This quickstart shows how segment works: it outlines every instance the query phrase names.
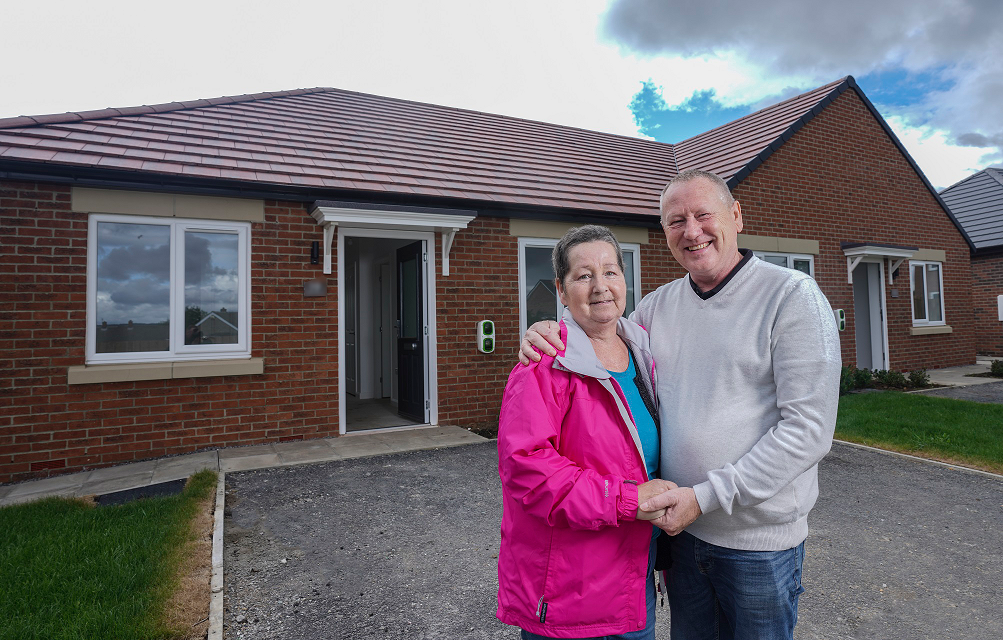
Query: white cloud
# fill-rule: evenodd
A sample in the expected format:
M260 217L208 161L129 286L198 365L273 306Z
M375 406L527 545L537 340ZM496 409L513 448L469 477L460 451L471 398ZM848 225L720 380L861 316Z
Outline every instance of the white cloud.
M879 6L868 0L853 0L809 11L801 0L760 3L735 2L726 19L709 5L653 0L609 3L604 0L512 0L501 4L458 0L338 2L295 0L279 4L257 0L176 0L168 10L121 0L40 0L5 7L5 22L14 25L0 41L0 58L14 63L0 66L0 117L116 107L318 86L329 86L634 136L639 136L628 104L645 79L662 87L666 104L675 106L699 90L713 89L721 106L764 105L790 95L792 86L806 90L842 76L896 64L915 70L951 62L941 71L958 82L954 91L931 95L924 104L892 112L914 126L925 125L936 133L919 136L902 127L908 147L936 184L950 182L936 166L958 162L952 175L972 169L990 146L962 148L950 143L960 136L969 143L1003 143L993 138L1003 130L997 106L1003 99L994 92L1003 62L1003 22L992 19L1003 4L986 0L894 0ZM644 34L648 40L610 39L604 20L608 7L635 10L623 28Z
M950 143L950 135L945 131L936 129L928 125L918 127L910 125L906 119L900 116L890 116L885 119L897 136L932 184L938 191L959 181L985 167L986 155L995 151L994 147L980 147L960 146Z
M765 97L785 93L782 88L793 85L806 90L848 74L859 77L869 73L902 70L922 73L951 87L912 97L913 104L896 106L892 112L915 127L929 126L935 133L914 141L917 146L932 145L931 157L943 148L934 142L942 135L948 142L947 157L969 156L953 149L958 145L973 145L973 155L986 155L986 161L1003 159L1003 124L999 106L1003 101L1003 4L997 0L889 0L879 3L868 0L842 0L836 3L805 3L801 0L775 0L768 2L683 3L660 0L614 0L603 20L603 32L632 55L727 59L744 70L748 83L721 82L716 75L707 77L702 88L715 88L718 100L727 106L737 102L751 105ZM905 81L899 88L917 94Z

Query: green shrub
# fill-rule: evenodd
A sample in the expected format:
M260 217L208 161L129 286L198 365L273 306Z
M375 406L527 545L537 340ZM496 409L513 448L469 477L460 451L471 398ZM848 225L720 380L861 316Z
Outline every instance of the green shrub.
M917 369L910 372L908 376L909 385L915 388L924 388L930 386L930 377L925 369Z
M866 368L862 369L858 369L854 368L854 379L855 388L867 388L871 385L873 377L872 371Z
M906 388L908 384L905 375L901 372L894 370L874 370L874 379L881 385L885 387L899 389Z
M990 367L990 374L994 377L999 377L1003 378L1003 360L992 360Z
M855 377L854 375L855 369L844 366L841 369L840 383L839 390L839 395L842 396L847 394L855 389Z

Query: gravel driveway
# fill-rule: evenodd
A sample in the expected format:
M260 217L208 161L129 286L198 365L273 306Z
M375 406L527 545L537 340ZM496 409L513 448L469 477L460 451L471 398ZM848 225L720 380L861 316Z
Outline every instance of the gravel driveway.
M943 397L989 403L999 403L1003 404L1003 381L981 384L977 384L964 387L952 387L940 388L921 392L925 395Z
M225 534L225 637L229 640L352 638L518 638L518 632L494 619L500 502L495 443L488 443L304 466L227 474ZM804 639L880 638L1003 638L1003 544L1003 480L881 454L837 443L820 468L821 497L811 519L797 637ZM668 608L659 610L658 637L668 639Z

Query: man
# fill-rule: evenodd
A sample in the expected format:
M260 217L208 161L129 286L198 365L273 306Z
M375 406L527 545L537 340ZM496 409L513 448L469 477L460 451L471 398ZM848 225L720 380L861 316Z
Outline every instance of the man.
M630 318L648 329L658 374L657 389L661 427L661 477L680 486L640 505L644 510L668 509L655 523L670 534L671 568L668 572L672 638L793 638L808 515L817 498L817 463L829 451L836 418L840 361L838 334L828 301L810 276L759 260L750 251L738 249L738 234L743 228L741 207L718 175L691 169L677 175L661 195L661 221L671 253L689 274L646 295ZM562 344L541 322L524 339L522 359L538 359L532 343L549 353Z

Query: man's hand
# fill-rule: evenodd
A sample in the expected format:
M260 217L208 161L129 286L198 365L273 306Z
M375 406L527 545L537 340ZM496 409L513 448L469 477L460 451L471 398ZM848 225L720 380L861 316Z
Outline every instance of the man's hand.
M685 487L681 488L675 488L642 502L639 496L639 509L648 512L656 512L660 509L665 509L665 514L653 520L654 524L670 535L677 535L698 518L702 513L692 488Z
M565 346L560 338L559 324L554 321L547 320L534 323L523 336L519 358L520 362L524 365L528 365L532 362L538 362L543 358L536 348L550 356L555 356L558 350L563 350Z
M658 479L653 479L638 486L638 505L673 489L677 488L676 484L669 481ZM655 509L650 511L642 510L639 506L636 516L637 520L654 520L664 515L666 511L664 508Z

